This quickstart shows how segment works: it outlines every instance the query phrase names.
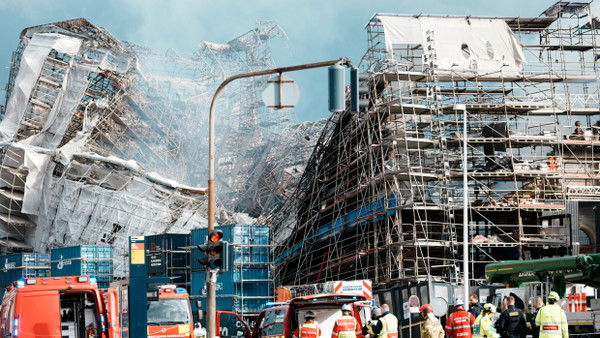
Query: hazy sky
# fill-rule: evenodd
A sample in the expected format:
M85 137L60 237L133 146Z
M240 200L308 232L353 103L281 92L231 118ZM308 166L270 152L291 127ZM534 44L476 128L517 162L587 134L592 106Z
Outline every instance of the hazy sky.
M224 43L252 29L258 21L276 21L287 33L291 56L285 44L279 42L273 43L273 54L278 67L336 59L343 56L349 57L357 65L366 48L366 33L364 26L375 13L432 14L535 17L557 1L539 0L422 0L418 1L390 0L293 0L134 0L128 1L106 0L102 1L74 0L0 0L0 84L0 104L4 104L5 93L3 84L7 82L12 52L16 48L20 32L27 27L53 22L83 17L94 24L105 28L118 39L148 46L157 53L162 54L169 48L188 53L194 52L201 40ZM313 120L329 116L327 109L327 74L325 68L286 74L299 83L301 95L296 111L300 120Z

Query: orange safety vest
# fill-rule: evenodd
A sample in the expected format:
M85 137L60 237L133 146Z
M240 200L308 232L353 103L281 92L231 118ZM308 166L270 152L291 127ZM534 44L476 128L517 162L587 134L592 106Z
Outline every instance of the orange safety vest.
M301 338L318 338L321 334L321 330L319 326L315 323L304 323L301 327L297 328L294 333L294 337Z
M351 316L343 316L336 321L332 333L332 338L356 338L357 335L361 333L361 329L358 324L355 318Z
M464 310L464 308L460 308L448 317L445 329L446 333L451 337L472 338L472 332L474 328L475 320L474 316L470 313Z

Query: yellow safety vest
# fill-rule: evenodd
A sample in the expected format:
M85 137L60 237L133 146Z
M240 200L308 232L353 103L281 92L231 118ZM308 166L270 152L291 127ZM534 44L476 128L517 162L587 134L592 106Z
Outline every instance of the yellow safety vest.
M393 314L389 313L388 314L382 317L383 326L383 330L380 336L382 338L398 338L398 320Z
M483 336L480 332L480 327L481 321L483 317L483 311L481 311L481 312L476 319L474 325L473 333L472 337L483 337Z
M542 338L560 338L558 337L568 338L568 325L565 314L561 307L557 304L550 304L541 308L538 313L534 324L539 327L539 337Z
M481 320L480 325L480 329L479 331L482 337L493 338L498 338L499 336L495 331L495 330L492 324L491 319L490 317L486 315Z

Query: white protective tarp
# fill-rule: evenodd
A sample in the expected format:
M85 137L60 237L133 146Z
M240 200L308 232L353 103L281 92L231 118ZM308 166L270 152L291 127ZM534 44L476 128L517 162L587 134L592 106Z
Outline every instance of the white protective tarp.
M394 45L421 45L425 54L429 54L431 48L435 48L437 59L436 64L439 72L476 73L480 75L515 76L521 75L525 59L520 42L515 36L504 20L499 19L481 18L431 17L412 17L379 15L379 19L383 25L387 51L390 57L394 59ZM428 31L433 33L433 40L428 42Z
M53 49L58 52L73 55L77 54L81 46L81 39L50 33L35 33L25 48L22 54L19 70L15 78L15 86L7 103L6 108L5 116L0 125L0 139L3 141L8 141L12 139L19 127L20 122L27 107L31 93L39 77L44 62L46 58Z

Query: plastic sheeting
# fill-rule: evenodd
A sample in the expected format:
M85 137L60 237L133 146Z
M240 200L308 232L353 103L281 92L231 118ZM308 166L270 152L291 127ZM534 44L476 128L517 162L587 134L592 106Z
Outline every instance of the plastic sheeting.
M19 124L27 107L30 95L39 77L44 62L46 58L53 49L59 52L74 55L79 51L82 42L81 39L71 37L57 34L43 33L38 33L33 35L31 39L23 52L21 61L19 71L15 79L15 86L8 102L7 103L5 116L0 125L0 141L7 141L12 139L19 127Z
M48 214L38 219L38 227L36 235L36 248L47 248L67 245L94 244L111 244L115 254L115 276L125 276L127 268L127 259L122 259L128 255L128 237L168 232L187 233L207 221L194 210L185 209L181 217L172 225L174 211L171 206L186 199L171 191L172 196L166 195L161 186L155 185L143 178L131 176L127 171L117 173L111 178L104 176L102 181L124 178L119 181L127 183L118 190L113 190L87 182L73 180L81 173L100 172L102 167L89 167L73 161L66 175L52 183L53 188L48 195L49 203Z
M489 75L497 74L499 76L513 76L522 74L525 59L520 43L504 20L498 19L474 18L425 17L385 16L380 14L379 19L383 25L384 29L387 52L391 57L395 56L393 50L395 45L421 45L426 55L434 48L437 56L436 64L439 72L465 72ZM433 33L433 40L428 43L428 32Z

